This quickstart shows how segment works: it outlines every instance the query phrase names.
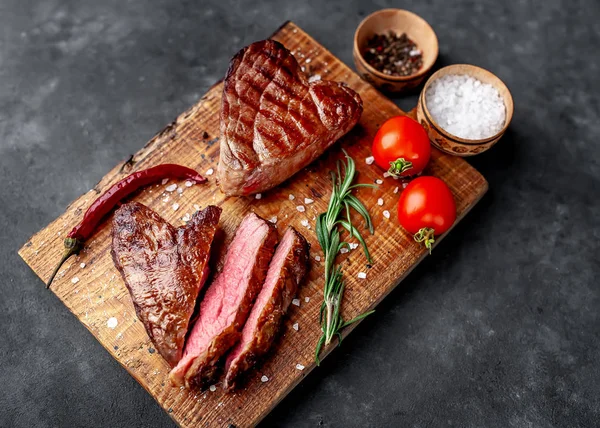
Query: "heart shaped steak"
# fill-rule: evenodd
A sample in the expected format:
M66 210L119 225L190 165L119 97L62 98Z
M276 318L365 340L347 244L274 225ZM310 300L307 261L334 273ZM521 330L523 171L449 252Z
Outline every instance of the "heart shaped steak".
M140 203L131 202L121 206L115 213L112 228L112 255L115 266L119 270L130 293L138 316L159 353L173 367L181 358L185 340L198 295L207 277L210 249L220 217L221 209L215 206L209 206L195 214L185 226L175 228L151 209Z
M357 123L362 113L362 101L357 93L341 83L326 81L309 82L292 53L276 41L266 40L253 43L236 54L231 61L224 83L221 111L220 134L220 159L218 169L219 184L222 191L229 195L245 195L262 192L279 184L313 161Z

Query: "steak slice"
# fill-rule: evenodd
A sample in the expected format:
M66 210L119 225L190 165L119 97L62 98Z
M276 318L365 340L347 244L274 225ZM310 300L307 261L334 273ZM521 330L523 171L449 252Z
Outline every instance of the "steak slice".
M181 358L191 317L194 311L197 296L207 277L210 249L222 210L215 206L208 206L202 211L196 213L187 225L175 228L145 205L135 202L130 202L121 206L115 213L112 226L112 247L111 251L114 264L121 274L132 298L136 313L161 356L173 367Z
M264 282L267 270L277 242L277 234L273 225L253 213L243 219L228 249L223 269L209 287L200 305L200 314L190 333L183 356L179 363L170 373L172 384L180 386L184 384L189 388L201 388L214 378L217 370L217 362L239 339L240 333L252 306Z
M341 83L326 81L309 82L292 53L277 41L266 40L252 43L232 57L224 82L221 110L220 133L220 158L218 168L218 177L221 190L228 195L245 195L262 192L279 184L312 162L337 140L354 127L362 114L362 101L357 93Z
M241 339L227 357L225 368L226 372L225 383L225 388L230 389L234 388L236 379L255 364L259 358L266 354L274 341L282 322L284 316L300 283L307 272L309 256L309 246L305 238L292 227L288 227L274 255L269 267L266 279L243 329Z

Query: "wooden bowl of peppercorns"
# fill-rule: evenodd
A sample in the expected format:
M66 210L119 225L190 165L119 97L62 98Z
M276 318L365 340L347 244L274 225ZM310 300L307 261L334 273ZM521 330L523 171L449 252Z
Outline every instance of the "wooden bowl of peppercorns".
M409 11L401 9L384 9L375 12L365 18L358 26L354 36L353 57L357 71L362 78L383 91L397 93L413 89L420 85L431 70L438 56L438 42L437 37L431 26L424 19Z

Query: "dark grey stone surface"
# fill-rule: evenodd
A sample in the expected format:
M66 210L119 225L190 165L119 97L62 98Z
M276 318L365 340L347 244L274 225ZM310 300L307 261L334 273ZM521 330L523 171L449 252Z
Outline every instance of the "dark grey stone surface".
M496 72L512 90L517 112L508 133L494 149L470 160L490 182L490 192L454 231L380 306L366 321L265 420L264 426L583 427L600 426L600 305L598 244L600 237L600 124L599 81L600 9L599 1L424 1L407 4L385 1L271 1L61 0L1 0L0 5L0 349L3 365L0 375L0 427L173 426L172 421L131 377L122 369L17 256L17 249L33 234L60 214L69 202L92 187L112 166L140 148L149 138L200 97L225 72L230 56L245 44L266 37L286 19L292 19L344 61L351 64L352 35L357 24L369 12L388 6L408 7L428 20L437 32L441 50L440 64L471 62ZM417 102L413 96L397 100L407 110Z

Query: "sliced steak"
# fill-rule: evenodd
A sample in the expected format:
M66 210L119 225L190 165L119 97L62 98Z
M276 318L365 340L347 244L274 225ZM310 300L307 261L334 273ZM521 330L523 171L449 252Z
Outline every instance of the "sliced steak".
M225 388L232 389L235 385L236 379L255 364L259 358L266 354L274 341L282 322L284 316L300 283L307 272L309 256L309 246L305 238L293 228L289 226L275 253L269 267L266 279L243 329L241 339L227 357L225 368L226 373Z
M221 213L221 208L214 206L209 206L202 211L196 213L188 224L179 228L175 228L145 205L135 202L131 202L121 206L115 213L112 226L112 258L124 281L131 295L137 315L142 322L150 338L161 355L171 366L175 366L182 356L185 339L198 294L206 279L211 246Z
M309 83L293 55L280 42L265 40L254 43L243 49L233 57L225 78L221 108L220 135L220 158L218 168L219 185L222 191L229 195L245 195L262 192L279 184L312 162L337 140L354 127L362 114L362 102L358 94L343 84L330 81L320 81Z
M246 216L241 223L228 249L223 269L209 287L201 304L199 317L194 325L187 341L183 357L177 366L171 371L170 378L174 385L185 385L189 388L203 388L216 374L218 361L239 339L241 331L253 304L264 282L267 270L277 242L277 234L273 225L253 213Z

